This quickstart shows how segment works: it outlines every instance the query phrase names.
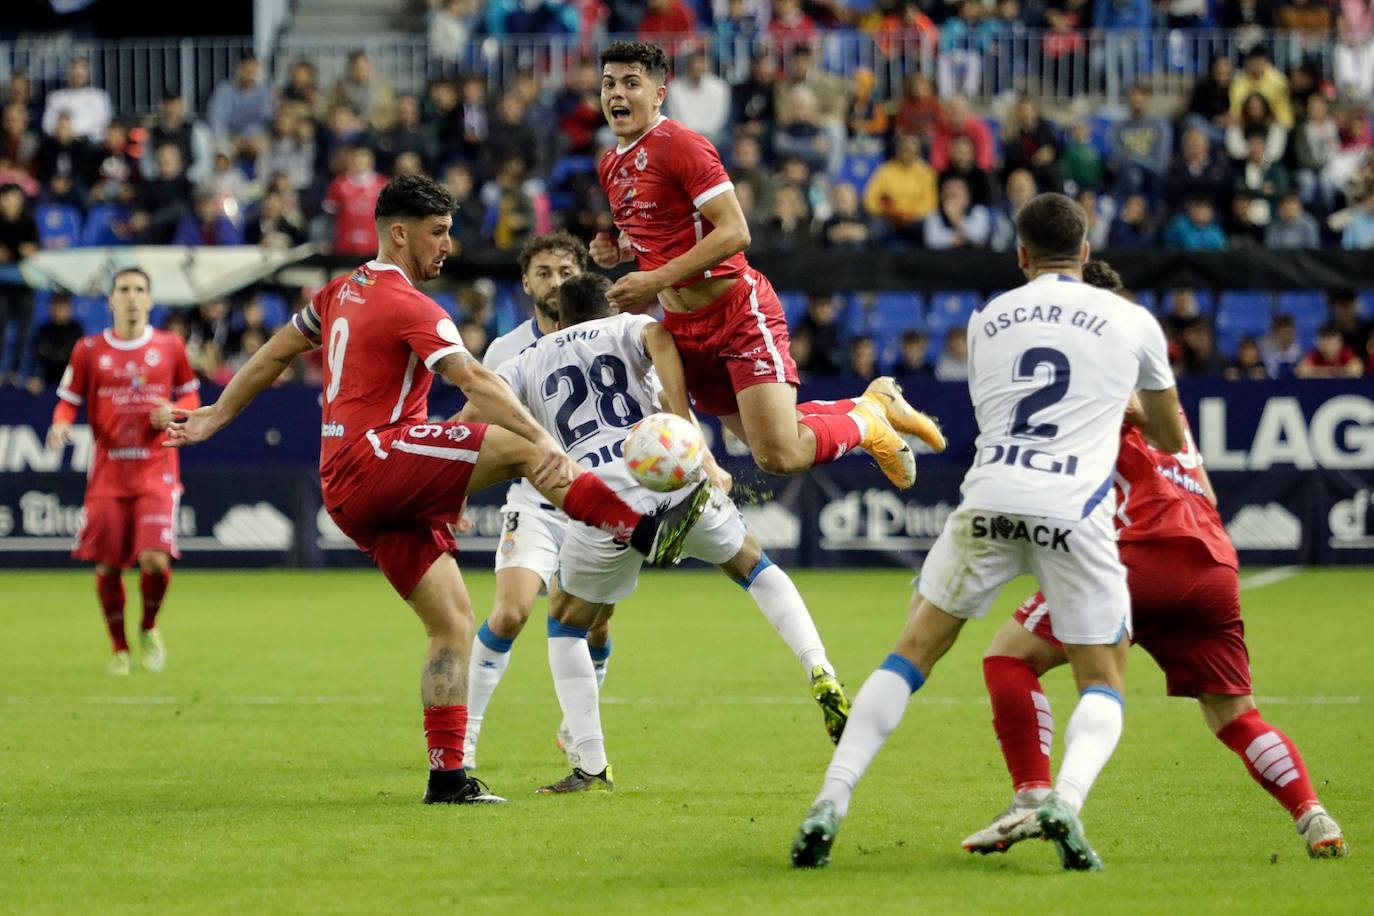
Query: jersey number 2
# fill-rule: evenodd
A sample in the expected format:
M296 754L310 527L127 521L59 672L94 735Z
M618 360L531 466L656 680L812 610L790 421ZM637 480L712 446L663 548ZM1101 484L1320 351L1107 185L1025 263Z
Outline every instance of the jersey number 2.
M1055 348L1035 347L1027 350L1021 354L1014 367L1013 380L1019 382L1035 382L1038 369L1043 366L1048 368L1048 383L1020 399L1017 403L1013 412L1010 435L1035 439L1049 439L1058 435L1058 425L1051 423L1033 423L1032 419L1035 414L1061 401L1067 392L1070 376L1070 364L1065 354Z
M542 392L546 401L557 397L566 384L567 398L559 407L555 415L555 427L566 450L595 433L601 426L594 417L573 427L571 418L586 401L591 392L595 392L597 412L604 423L613 428L627 428L642 419L643 414L639 405L628 393L628 374L623 361L614 356L603 354L594 359L585 376L578 366L564 366L546 377Z

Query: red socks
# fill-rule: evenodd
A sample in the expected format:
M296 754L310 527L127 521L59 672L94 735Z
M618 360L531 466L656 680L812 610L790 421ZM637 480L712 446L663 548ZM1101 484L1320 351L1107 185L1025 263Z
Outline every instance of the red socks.
M171 572L169 569L159 573L142 572L140 581L143 604L143 614L140 628L145 631L155 628L157 615L159 611L170 582Z
M627 541L643 516L625 503L602 481L593 473L582 473L574 481L564 497L562 509L571 518L603 531L619 541Z
M96 573L96 591L115 652L126 652L130 649L125 634L124 621L125 591L120 570L106 574Z
M1258 709L1251 709L1239 716L1217 733L1217 738L1241 757L1252 778L1297 819L1303 812L1319 803L1299 751L1287 735L1264 722Z
M992 656L983 659L984 676L993 711L993 725L1016 792L1051 786L1051 750L1053 734L1053 720L1049 703L1032 668L1023 660L1002 656Z
M796 406L796 410L804 416L827 415L844 415L854 408L856 399L841 399L833 401L811 401L800 403Z
M824 464L835 461L860 444L861 438L857 423L847 415L836 415L823 414L803 416L798 422L812 431L816 444L814 464Z
M424 708L424 726L428 749L430 769L440 771L463 770L463 746L467 724L468 710L466 705L450 705Z

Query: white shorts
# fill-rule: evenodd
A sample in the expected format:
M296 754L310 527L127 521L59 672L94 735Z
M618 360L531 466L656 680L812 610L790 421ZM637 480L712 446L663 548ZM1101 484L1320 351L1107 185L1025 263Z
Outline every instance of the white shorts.
M591 603L616 603L628 597L636 588L643 557L626 545L618 544L601 531L573 521L568 528L559 557L558 580L560 587L571 595ZM715 565L723 564L737 555L742 548L747 531L743 518L728 497L714 491L700 519L687 535L684 552L685 556Z
M495 570L498 574L507 569L524 569L532 571L542 579L546 592L551 584L558 564L558 555L564 539L567 523L551 513L538 509L507 504L503 509L503 529L495 557Z
M1074 521L1002 513L974 508L961 508L952 513L921 569L917 589L920 594L951 615L969 620L983 617L1002 587L1018 574L1032 572L1049 603L1053 634L1060 642L1072 645L1113 644L1131 633L1131 609L1125 569L1119 559L1113 522L1114 500L1105 500L1085 519Z

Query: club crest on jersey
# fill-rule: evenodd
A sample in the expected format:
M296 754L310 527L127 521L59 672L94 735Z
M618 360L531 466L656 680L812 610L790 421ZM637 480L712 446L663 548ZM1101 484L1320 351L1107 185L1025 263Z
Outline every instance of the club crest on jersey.
M161 353L156 349L150 348L145 353L144 358L146 363L151 367L159 365L162 359Z
M98 363L99 369L106 370L111 368L113 364L112 357L108 354L102 354L99 358Z
M1023 520L1014 520L1005 516L993 516L973 515L971 519L971 533L974 538L993 540L1018 540L1027 541L1039 546L1071 553L1067 540L1072 530L1039 524L1029 525Z
M648 155L647 150L642 147L637 151L634 161L635 170L643 172L648 163Z

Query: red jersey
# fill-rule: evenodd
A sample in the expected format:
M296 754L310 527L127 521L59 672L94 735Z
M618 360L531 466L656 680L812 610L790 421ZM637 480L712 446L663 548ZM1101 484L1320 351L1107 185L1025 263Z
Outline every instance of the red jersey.
M368 483L352 469L377 446L379 431L427 422L427 398L433 381L429 371L443 356L466 352L453 319L438 304L414 287L399 267L374 260L328 283L291 322L310 342L325 346L320 463L321 483L328 509Z
M609 200L614 224L629 240L641 270L653 270L683 254L714 228L698 210L704 203L734 188L714 147L703 136L661 115L643 136L628 145L618 146L604 155L598 165L599 178ZM705 278L742 277L749 266L742 252L732 256L723 263L675 285L686 286Z
M366 255L377 251L378 243L375 227L375 207L381 191L388 182L374 171L362 176L340 175L330 183L322 207L336 219L334 253Z
M179 466L176 450L162 447L166 433L150 426L150 412L161 402L175 400L199 387L199 382L189 364L183 344L176 335L149 327L137 340L121 340L109 330L82 338L76 345L57 392L60 399L77 407L85 405L96 448L88 474L87 496L131 497L154 491L165 492L168 484L179 485Z
M1170 538L1191 538L1202 542L1217 563L1239 569L1239 559L1216 509L1207 499L1199 471L1202 461L1195 447L1185 418L1186 444L1184 450L1172 456L1149 446L1141 433L1132 426L1123 426L1114 478L1118 497L1117 525L1121 544Z

